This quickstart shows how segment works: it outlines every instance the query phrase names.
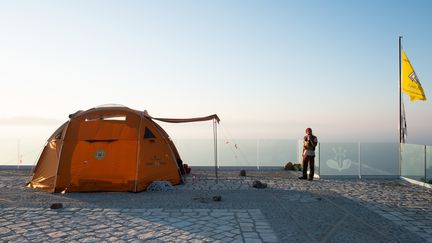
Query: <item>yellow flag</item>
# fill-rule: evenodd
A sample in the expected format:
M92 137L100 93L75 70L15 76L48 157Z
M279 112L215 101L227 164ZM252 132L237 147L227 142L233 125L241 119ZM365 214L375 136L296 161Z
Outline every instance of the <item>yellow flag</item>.
M422 100L426 100L426 97L423 89L413 68L411 64L404 51L402 49L402 91L410 96L410 101Z

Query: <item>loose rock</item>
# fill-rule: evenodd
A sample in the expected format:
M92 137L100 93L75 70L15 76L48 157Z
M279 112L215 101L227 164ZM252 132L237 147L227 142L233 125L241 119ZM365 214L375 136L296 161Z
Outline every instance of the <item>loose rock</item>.
M252 186L259 189L266 188L267 188L267 184L262 182L258 180L257 180L253 181L253 182Z
M293 163L292 162L288 162L284 167L284 170L293 170Z
M51 205L50 208L51 209L58 209L63 208L63 207L62 203L55 203Z

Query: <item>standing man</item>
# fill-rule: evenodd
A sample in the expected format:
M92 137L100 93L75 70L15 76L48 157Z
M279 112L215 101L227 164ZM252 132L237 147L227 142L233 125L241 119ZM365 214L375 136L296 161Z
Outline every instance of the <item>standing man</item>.
M304 136L303 149L303 173L302 177L299 177L299 179L307 179L307 174L308 164L310 168L309 178L308 181L312 181L314 176L314 169L315 149L316 145L317 147L318 141L317 137L312 134L312 129L307 127L306 132L306 136Z

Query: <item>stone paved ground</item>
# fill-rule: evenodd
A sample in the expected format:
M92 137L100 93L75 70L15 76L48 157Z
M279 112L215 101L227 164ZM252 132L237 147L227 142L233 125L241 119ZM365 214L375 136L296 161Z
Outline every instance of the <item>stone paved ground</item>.
M43 208L29 208L3 208L0 215L0 234L3 241L15 241L19 242L34 241L100 242L104 240L108 241L123 242L134 240L139 241L180 242L188 241L193 242L278 242L277 237L264 217L260 210L254 209L169 209L155 208L151 209L97 208L66 208L59 210L47 210Z
M432 190L416 186L397 180L318 180L310 182L296 179L297 173L284 171L262 172L247 172L247 177L238 177L238 171L220 171L218 181L210 171L196 169L186 179L186 183L164 192L118 193L81 193L51 194L28 189L23 186L29 175L21 171L0 171L0 237L2 241L21 242L35 241L60 242L99 242L104 241L127 242L349 242L432 242ZM250 186L255 179L267 183L269 187L265 189L256 189ZM48 207L57 201L64 205L63 209L52 210ZM222 202L213 201L212 196L222 195Z

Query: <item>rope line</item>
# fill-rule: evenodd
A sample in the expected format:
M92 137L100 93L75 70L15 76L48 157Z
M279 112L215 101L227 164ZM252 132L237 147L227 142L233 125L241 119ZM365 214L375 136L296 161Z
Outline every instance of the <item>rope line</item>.
M223 136L224 136L225 144L226 145L228 146L234 155L234 157L236 160L236 162L239 162L236 150L237 151L238 151L241 156L243 160L243 162L246 162L246 165L251 165L249 162L249 161L244 153L238 144L234 139L229 139L228 137L233 137L229 135L231 134L221 121L221 123L220 124ZM228 144L230 144L232 140L233 144L233 146L229 146ZM241 162L240 163L241 165L245 165ZM228 136L227 135L228 133Z

